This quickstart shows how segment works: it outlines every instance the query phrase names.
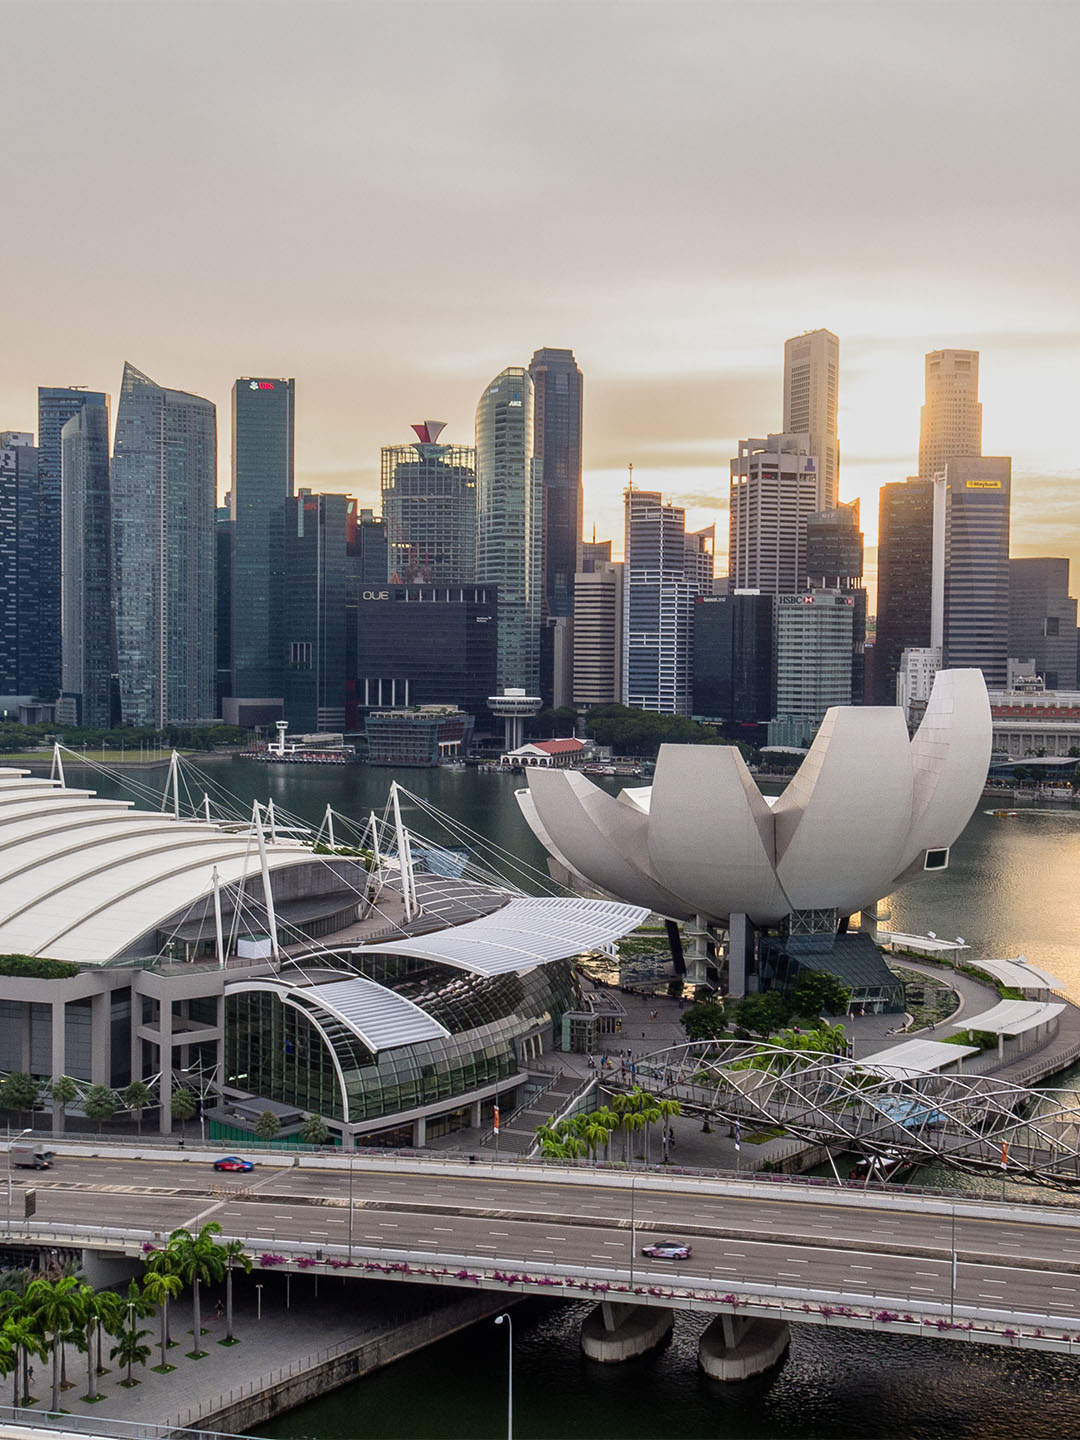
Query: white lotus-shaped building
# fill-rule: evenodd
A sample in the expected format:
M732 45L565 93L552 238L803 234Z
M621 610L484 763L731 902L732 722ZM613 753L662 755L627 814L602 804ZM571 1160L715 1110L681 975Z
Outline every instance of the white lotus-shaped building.
M991 710L980 670L939 671L922 724L910 740L902 711L894 707L840 707L829 710L798 772L778 799L764 798L736 747L661 746L652 787L625 789L615 798L579 773L549 770L530 771L528 789L517 796L526 820L554 859L589 886L672 918L724 925L743 915L755 927L775 925L794 912L833 910L842 918L873 904L915 872L947 868L949 849L969 820L985 784L991 749Z

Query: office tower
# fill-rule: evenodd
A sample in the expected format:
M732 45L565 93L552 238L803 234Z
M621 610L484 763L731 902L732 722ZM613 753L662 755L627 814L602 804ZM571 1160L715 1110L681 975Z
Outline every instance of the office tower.
M947 669L981 668L989 688L1001 688L1006 684L1009 649L1009 545L1011 482L1011 460L1007 457L970 456L948 460L946 468L946 493L943 662Z
M571 350L545 348L535 351L528 370L534 386L534 455L543 486L543 612L545 616L568 617L573 613L574 576L581 568L582 526L582 433L583 377Z
M731 461L730 500L729 580L730 589L751 589L774 595L797 594L804 585L806 532L809 517L819 510L818 462L810 447L810 436L806 433L787 433L740 441L738 456Z
M919 477L928 479L941 472L949 461L960 457L982 456L982 407L978 400L979 353L974 351L943 350L929 353L925 358L925 402L921 412L919 455Z
M39 633L38 578L38 454L31 432L0 431L0 694L7 696L35 696L40 693L37 641Z
M592 573L600 563L612 563L612 540L599 541L595 540L595 527L592 541L582 541L582 550L581 573Z
M776 617L776 714L781 726L802 727L804 737L812 735L830 707L851 704L851 663L854 604L852 596L838 591L818 590L778 598ZM777 734L770 725L769 742L777 743ZM789 729L787 743L800 744Z
M854 603L851 704L863 704L865 697L865 653L867 596L862 584L864 547L863 536L859 524L860 508L857 500L810 516L807 524L805 589L833 589L851 594Z
M685 576L701 595L712 595L714 587L715 566L714 561L715 525L710 525L697 532L691 532L685 536Z
M282 630L285 600L284 559L286 507L294 492L294 431L295 385L293 379L242 377L232 387L232 484L230 499L233 527L232 592L232 696L237 698L282 697L284 681Z
M839 344L837 336L826 330L817 330L786 340L784 353L783 430L788 434L809 434L809 452L819 459L817 510L831 509L837 504L838 491L839 451L837 426L838 416L838 396Z
M214 717L215 709L216 410L212 402L184 392L162 388L129 363L125 365L116 422L112 478L116 624L122 717L127 725L160 727L170 722L187 723Z
M622 689L623 563L608 560L595 563L593 569L578 571L574 586L572 703L581 710L620 702Z
M495 692L498 643L498 597L495 588L474 584L451 586L409 586L392 584L361 592L356 627L355 673L355 706L358 711L415 705L458 705L466 712L491 724L487 698Z
M665 503L661 494L628 488L624 493L625 552L624 580L623 702L629 706L664 714L689 715L691 698L691 613L698 590L699 573L696 564L688 577L684 509Z
M36 691L48 700L59 694L61 676L61 531L62 527L61 468L61 433L68 420L86 405L108 406L108 395L78 387L38 387L38 426L39 506L36 575L37 636L36 640L38 673Z
M346 606L354 560L348 552L349 509L355 502L345 495L317 494L303 489L286 503L285 548L285 599L282 636L285 665L283 676L284 715L294 730L303 732L342 731L345 727L348 683L353 669L346 643Z
M1075 690L1077 685L1077 601L1069 595L1069 559L1062 557L1039 557L1009 560L1009 657L1020 660L1034 660L1036 674L1042 677L1046 690Z
M429 421L411 426L418 437L415 443L383 447L381 454L382 511L389 542L389 576L397 582L462 583L474 579L476 547L476 457L474 448L437 443L445 423Z
M388 548L386 520L375 516L372 509L358 506L355 501L351 501L348 514L348 543L355 562L352 568L352 573L360 585L381 587L386 584L388 572Z
M526 369L508 366L487 386L476 411L477 521L476 579L482 584L497 587L499 604L497 689L524 687L529 694L537 694L539 683L539 626L541 613L543 529L543 493L539 471L534 461L533 383Z
M113 600L112 526L108 406L94 403L80 406L66 423L61 433L62 517L62 692L69 723L108 728L119 721L115 627Z
M879 531L876 635L873 650L873 704L892 705L897 703L896 683L903 651L907 648L925 648L931 644L931 606L933 586L934 486L931 479L911 478L904 482L892 482L882 487L879 496Z
M216 714L224 717L226 700L232 697L232 575L234 526L231 509L231 495L227 495L225 504L216 509L215 541L216 555L215 585L216 589L215 659L216 677L215 682Z
M701 596L693 606L693 715L698 718L742 724L766 723L776 713L774 674L774 596L740 590L724 596Z

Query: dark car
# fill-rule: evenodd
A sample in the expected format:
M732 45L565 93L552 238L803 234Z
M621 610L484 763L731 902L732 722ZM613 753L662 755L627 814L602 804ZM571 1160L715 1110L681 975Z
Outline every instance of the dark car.
M245 1173L253 1170L253 1162L234 1156L226 1156L214 1162L213 1167L215 1171L241 1172Z
M676 1260L690 1259L692 1252L691 1246L682 1242L668 1241L659 1241L642 1247L642 1254L649 1257Z

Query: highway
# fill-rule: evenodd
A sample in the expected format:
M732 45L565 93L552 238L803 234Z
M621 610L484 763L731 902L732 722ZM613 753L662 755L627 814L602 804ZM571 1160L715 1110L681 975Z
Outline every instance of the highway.
M106 1226L162 1232L217 1220L226 1235L243 1238L255 1254L300 1242L338 1254L381 1255L467 1257L470 1266L583 1267L600 1277L658 1277L669 1285L745 1290L760 1285L886 1304L981 1313L1028 1312L1080 1332L1080 1217L1032 1207L1002 1206L1000 1217L986 1216L987 1206L958 1201L944 1195L935 1214L918 1198L772 1185L755 1195L749 1178L741 1184L651 1173L637 1176L632 1189L624 1172L538 1172L526 1166L503 1166L495 1177L483 1167L371 1160L328 1168L258 1166L250 1175L215 1174L207 1160L174 1158L133 1160L58 1155L50 1172L13 1171L13 1216L22 1217L22 1188L36 1189L35 1226ZM646 1260L640 1246L659 1237L691 1242L694 1256L687 1263ZM27 1233L19 1217L12 1238ZM350 1236L349 1187L354 1199Z

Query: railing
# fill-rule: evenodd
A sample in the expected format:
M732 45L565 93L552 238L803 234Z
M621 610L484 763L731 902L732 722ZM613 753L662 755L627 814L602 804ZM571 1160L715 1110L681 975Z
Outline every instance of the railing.
M500 1123L509 1127L516 1118L528 1109L532 1108L534 1103L541 1095L545 1094L554 1086L564 1073L560 1067L552 1072L546 1082L532 1091L528 1099L519 1104L509 1115L503 1123L502 1119ZM480 1142L481 1146L486 1146L495 1139L493 1127L482 1137Z
M5 1426L16 1426L35 1429L56 1430L112 1440L243 1440L227 1432L195 1429L102 1417L44 1411L35 1408L0 1406L0 1434L8 1433Z

